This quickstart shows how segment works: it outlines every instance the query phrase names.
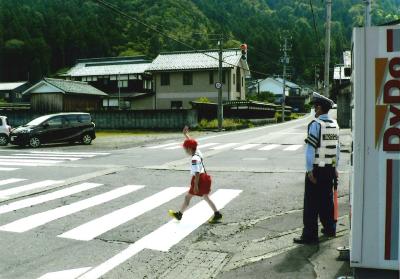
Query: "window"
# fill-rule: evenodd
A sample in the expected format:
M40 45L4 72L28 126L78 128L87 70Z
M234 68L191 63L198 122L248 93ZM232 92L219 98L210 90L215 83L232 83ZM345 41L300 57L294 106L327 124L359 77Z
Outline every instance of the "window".
M226 72L224 69L222 72L222 83L225 84L226 80Z
M63 122L63 121L62 117L59 116L57 117L52 118L47 121L47 125L48 123L50 127L58 127L62 126Z
M234 73L233 75L233 83L234 85L236 81L236 77Z
M209 84L214 84L214 71L210 71L209 74Z
M90 115L82 114L83 115L78 115L78 122L84 123L87 122L91 122L91 118Z
M183 85L192 85L193 83L193 73L191 72L184 72L183 75Z
M183 102L181 101L171 101L171 109L182 109L183 107Z
M126 80L119 80L118 83L118 87L121 88L127 88L128 86L128 81Z
M170 77L169 73L161 73L161 85L164 86L170 85Z
M78 116L76 115L66 115L65 117L66 123L67 125L76 124L78 123Z

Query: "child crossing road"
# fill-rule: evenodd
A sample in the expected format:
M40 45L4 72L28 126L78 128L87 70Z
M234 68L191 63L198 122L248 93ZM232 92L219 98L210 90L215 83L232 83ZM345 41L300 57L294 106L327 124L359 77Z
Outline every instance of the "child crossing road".
M197 141L190 137L188 132L189 130L187 126L184 126L183 132L185 139L183 146L186 153L191 156L191 176L192 174L191 182L191 186L189 192L185 196L184 201L179 212L171 210L168 212L170 216L178 220L181 220L184 212L187 208L193 196L198 196L202 197L208 204L214 212L214 216L208 221L211 223L216 223L222 219L222 215L217 209L215 205L208 195L211 189L211 180L210 176L206 172L204 166L202 155L200 151L197 147L198 145Z

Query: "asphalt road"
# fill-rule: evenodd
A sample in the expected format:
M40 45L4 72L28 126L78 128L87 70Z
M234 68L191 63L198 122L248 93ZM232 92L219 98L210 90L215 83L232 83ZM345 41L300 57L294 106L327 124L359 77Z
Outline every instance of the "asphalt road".
M121 147L118 147L118 137L111 142L94 141L93 146L49 146L37 149L7 147L0 150L0 279L99 278L246 278L273 278L265 275L266 270L247 273L242 269L272 258L280 257L297 250L291 239L301 230L304 176L304 141L309 117L286 123L231 132L197 134L207 171L212 175L214 199L224 216L222 223L211 225L206 222L213 212L199 199L194 199L181 222L171 220L167 214L168 209L179 209L190 179L189 168L190 160L180 146L184 137L179 134L149 137L138 143L121 140ZM297 264L310 274L303 277L296 277L297 270L274 269L275 278L315 278L315 271L300 260ZM342 184L348 184L349 153L342 153L340 167ZM344 186L340 201L345 213L348 202L348 189ZM346 226L344 217L338 226Z

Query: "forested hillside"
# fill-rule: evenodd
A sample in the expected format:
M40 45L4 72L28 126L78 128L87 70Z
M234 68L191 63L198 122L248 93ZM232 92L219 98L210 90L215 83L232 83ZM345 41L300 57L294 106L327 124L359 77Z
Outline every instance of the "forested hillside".
M248 61L252 70L269 75L281 73L280 56L280 46L283 36L291 36L290 69L293 81L310 82L314 79L314 65L323 63L325 7L324 1L316 0L106 0L128 14L197 49L216 48L216 42L212 34L223 33L225 38L225 47L238 47L243 41L249 45ZM89 57L120 56L143 54L153 59L160 51L187 50L186 46L169 39L138 23L120 16L91 0L0 0L0 81L36 80L45 75L52 75L74 64L76 59ZM332 11L332 63L340 63L342 51L349 48L352 28L363 24L363 16L364 8L362 0L334 0ZM373 2L372 24L380 24L398 19L400 14L400 0L381 0ZM311 10L311 5L314 11L315 27ZM252 74L256 77L262 77L262 74Z

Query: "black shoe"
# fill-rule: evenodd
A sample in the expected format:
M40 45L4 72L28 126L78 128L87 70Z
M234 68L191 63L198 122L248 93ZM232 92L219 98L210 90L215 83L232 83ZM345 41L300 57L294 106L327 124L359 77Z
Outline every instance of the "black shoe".
M174 210L169 210L168 212L169 216L170 216L178 220L181 220L182 218L182 214L179 210L179 212L172 211Z
M336 237L336 232L334 231L326 231L326 229L324 228L322 228L321 231L322 234L327 237Z
M220 221L221 221L222 217L222 214L218 211L216 212L215 212L213 217L211 219L210 218L208 222L211 223L216 223Z
M295 238L294 237L293 242L297 244L314 244L318 243L318 238L307 238L303 236L299 236L301 237Z

